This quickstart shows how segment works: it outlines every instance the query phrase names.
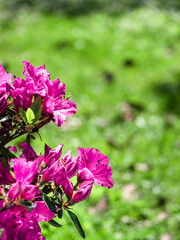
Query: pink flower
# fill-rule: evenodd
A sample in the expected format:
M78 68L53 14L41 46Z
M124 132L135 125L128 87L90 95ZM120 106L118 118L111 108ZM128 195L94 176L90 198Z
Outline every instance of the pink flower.
M70 150L62 157L62 161L64 162L67 174L67 177L70 178L71 178L77 173L78 169L78 162L77 157L73 156L72 158L71 152Z
M89 197L90 194L93 186L93 180L88 180L86 181L85 181L81 184L80 185L78 190L74 195L72 198L71 202L74 204L75 203L77 203L84 200L88 197Z
M43 178L42 176L42 181L45 183L50 181L54 181L56 185L61 185L65 179L66 177L66 172L64 167L58 159L54 164L47 168L42 172Z
M62 188L67 197L68 198L72 198L73 192L73 185L71 181L67 178L63 181L62 186Z
M17 148L14 146L9 146L6 148L10 151L14 151L12 152L17 153Z
M1 157L0 160L0 185L7 185L12 183L15 182L15 179L10 172L10 166L8 163L7 167L4 167Z
M35 185L27 185L22 192L21 197L21 199L26 200L31 200L35 198L38 193L39 195L40 191L39 192L38 187Z
M0 97L0 114L3 113L3 112L7 105L8 101L9 93L6 93Z
M25 143L21 143L20 146L23 148L21 157L22 157L26 158L27 161L33 161L36 157L37 159L37 155L33 148L28 143L24 142Z
M21 182L21 186L23 190L24 188L24 187L30 184L33 180L37 173L38 162L36 161L26 161L26 159L22 158L18 158L20 159L12 159L12 161L14 165L14 172L16 180L17 181Z
M0 65L0 93L5 93L6 91L6 83L11 83L12 81L12 74L7 73L4 69L4 67Z
M66 117L69 117L76 113L77 109L76 110L76 105L74 102L67 99L64 99L65 95L65 85L58 80L60 79L57 79L52 82L48 84L48 94L45 98L43 104L43 112L46 113L51 113L54 117L55 123L59 126L64 125L65 123Z
M50 150L50 148L46 145L45 151L45 155L46 157L44 161L46 165L47 164L49 166L50 166L61 157L63 144L59 144L56 148Z
M32 101L31 99L32 97L30 93L30 89L27 86L27 82L24 80L20 78L15 78L15 80L13 84L13 86L11 90L11 94L14 101L15 108L18 109L20 107L25 107L23 108L27 109L32 105Z
M15 183L10 186L8 193L8 197L10 200L14 200L20 196L21 192L21 184L19 181Z
M46 96L48 89L46 82L50 82L50 79L49 81L50 74L46 68L45 70L45 66L40 66L35 68L31 63L27 61L23 61L24 67L23 75L26 77L27 81L27 85L26 85L29 90L31 94L36 94L41 96L44 97Z
M50 210L49 209L46 205L44 201L36 201L36 206L30 213L33 217L37 218L38 222L44 221L45 222L46 222L54 218L55 214Z
M86 181L87 180L89 175L89 179L93 179L95 184L110 188L113 186L113 180L111 176L112 175L112 171L110 166L108 166L109 162L109 161L108 157L102 154L99 150L91 148L83 149L85 148L78 148L78 156L79 166L79 170L81 170L79 174L83 180L84 177Z
M4 220L3 221L0 227L4 229L2 234L0 238L0 240L19 240L17 239L30 240L34 239L37 240L44 240L46 239L42 236L40 227L38 223L37 218L26 218L18 216L17 217L17 213L10 211L6 210L1 213L1 215L6 216L6 218L1 218ZM6 214L6 211L8 211L8 214Z

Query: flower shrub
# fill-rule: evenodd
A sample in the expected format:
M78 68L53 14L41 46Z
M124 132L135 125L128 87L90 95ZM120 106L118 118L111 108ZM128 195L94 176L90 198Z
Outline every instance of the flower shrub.
M60 127L65 124L66 118L71 116L77 112L76 104L65 96L65 84L61 83L59 79L50 80L50 74L44 66L37 67L33 67L30 62L24 61L24 69L23 74L26 79L16 78L12 79L12 74L7 73L1 65L0 68L0 229L2 229L1 240L21 239L25 240L34 239L45 239L41 233L39 222L48 222L57 228L62 226L54 220L55 216L61 218L66 210L81 235L85 239L85 234L77 217L71 210L73 205L86 199L90 194L94 184L109 188L113 187L112 171L109 165L109 159L97 149L89 148L78 148L78 155L73 157L70 150L62 157L62 150L63 144L59 144L56 148L52 149L47 145L45 145L44 154L38 156L30 144L30 139L33 138L33 133L38 132L40 128L52 120ZM18 157L16 147L4 147L8 142L24 134L27 134L27 141L20 144L23 149L21 154ZM76 179L72 182L72 178Z

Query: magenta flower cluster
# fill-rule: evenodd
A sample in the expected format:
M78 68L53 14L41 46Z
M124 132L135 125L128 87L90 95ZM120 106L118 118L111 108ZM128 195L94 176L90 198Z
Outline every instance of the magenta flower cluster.
M52 219L56 217L62 218L63 212L67 211L75 224L82 237L85 237L84 233L78 219L71 211L71 206L86 199L90 194L94 184L109 188L113 187L112 171L109 165L109 158L96 149L90 148L78 148L78 155L73 157L70 150L62 157L62 150L63 144L59 144L56 148L52 149L46 144L44 154L38 156L30 144L26 142L21 143L22 151L19 157L16 156L16 147L7 147L3 146L13 138L11 132L14 125L25 130L17 134L14 138L26 133L29 134L39 130L43 125L53 119L58 126L64 125L66 117L72 116L76 111L76 106L74 102L65 98L65 84L60 82L59 79L52 81L49 80L50 75L44 66L35 68L28 62L23 62L25 67L23 73L27 80L16 78L12 82L12 75L5 72L4 68L0 66L0 116L1 126L0 139L4 139L10 138L0 149L0 229L4 229L3 230L0 240L14 240L21 239L25 240L36 239L45 239L41 233L39 222L47 222L59 228L61 225ZM40 112L36 109L40 106ZM14 122L10 117L14 117ZM6 129L3 133L4 128Z
M65 99L65 84L61 83L59 79L56 79L53 81L50 80L50 75L44 65L36 68L31 65L30 62L24 61L24 69L23 74L27 80L15 77L12 83L12 75L5 72L4 68L0 65L0 113L2 113L6 107L8 103L8 98L11 98L14 104L16 110L17 112L21 106L26 110L32 106L33 98L41 97L42 102L42 114L44 118L48 118L50 121L53 117L55 122L58 126L64 125L66 117L70 117L77 112L76 105L72 100Z

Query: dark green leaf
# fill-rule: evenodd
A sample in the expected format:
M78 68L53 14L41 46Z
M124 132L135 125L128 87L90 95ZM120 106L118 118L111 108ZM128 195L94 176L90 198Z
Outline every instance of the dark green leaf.
M33 208L37 206L35 205L37 204L26 201L22 201L21 200L20 205L30 208Z
M30 108L28 108L26 112L26 117L29 124L32 124L35 119L35 115L32 109Z
M6 169L8 165L8 160L6 156L3 156L2 159L3 164Z
M53 219L47 222L56 227L62 227L62 225L61 225L54 220Z
M45 194L43 194L42 197L48 208L54 213L56 213L56 207L52 200Z
M62 208L62 203L59 197L57 197L57 199L55 201L56 206L60 209Z
M33 103L31 107L31 108L34 113L35 117L35 121L37 121L39 118L41 114L42 106L42 104L41 97L38 97Z
M62 218L63 213L63 209L61 208L58 212L58 217L61 218Z
M75 225L78 231L82 237L83 238L85 238L85 234L79 221L76 215L72 212L68 210L67 211L71 219Z
M32 134L28 133L26 138L26 142L30 145L30 140L32 139L36 139Z
M19 113L23 121L27 124L27 122L26 113L22 107L19 108Z
M16 155L14 154L5 147L3 147L0 149L0 153L4 156L10 159L12 159L16 158Z

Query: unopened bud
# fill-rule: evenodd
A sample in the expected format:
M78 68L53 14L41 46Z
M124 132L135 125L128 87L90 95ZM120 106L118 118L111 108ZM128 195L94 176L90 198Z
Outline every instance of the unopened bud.
M45 165L44 160L41 164L41 169L45 167Z

